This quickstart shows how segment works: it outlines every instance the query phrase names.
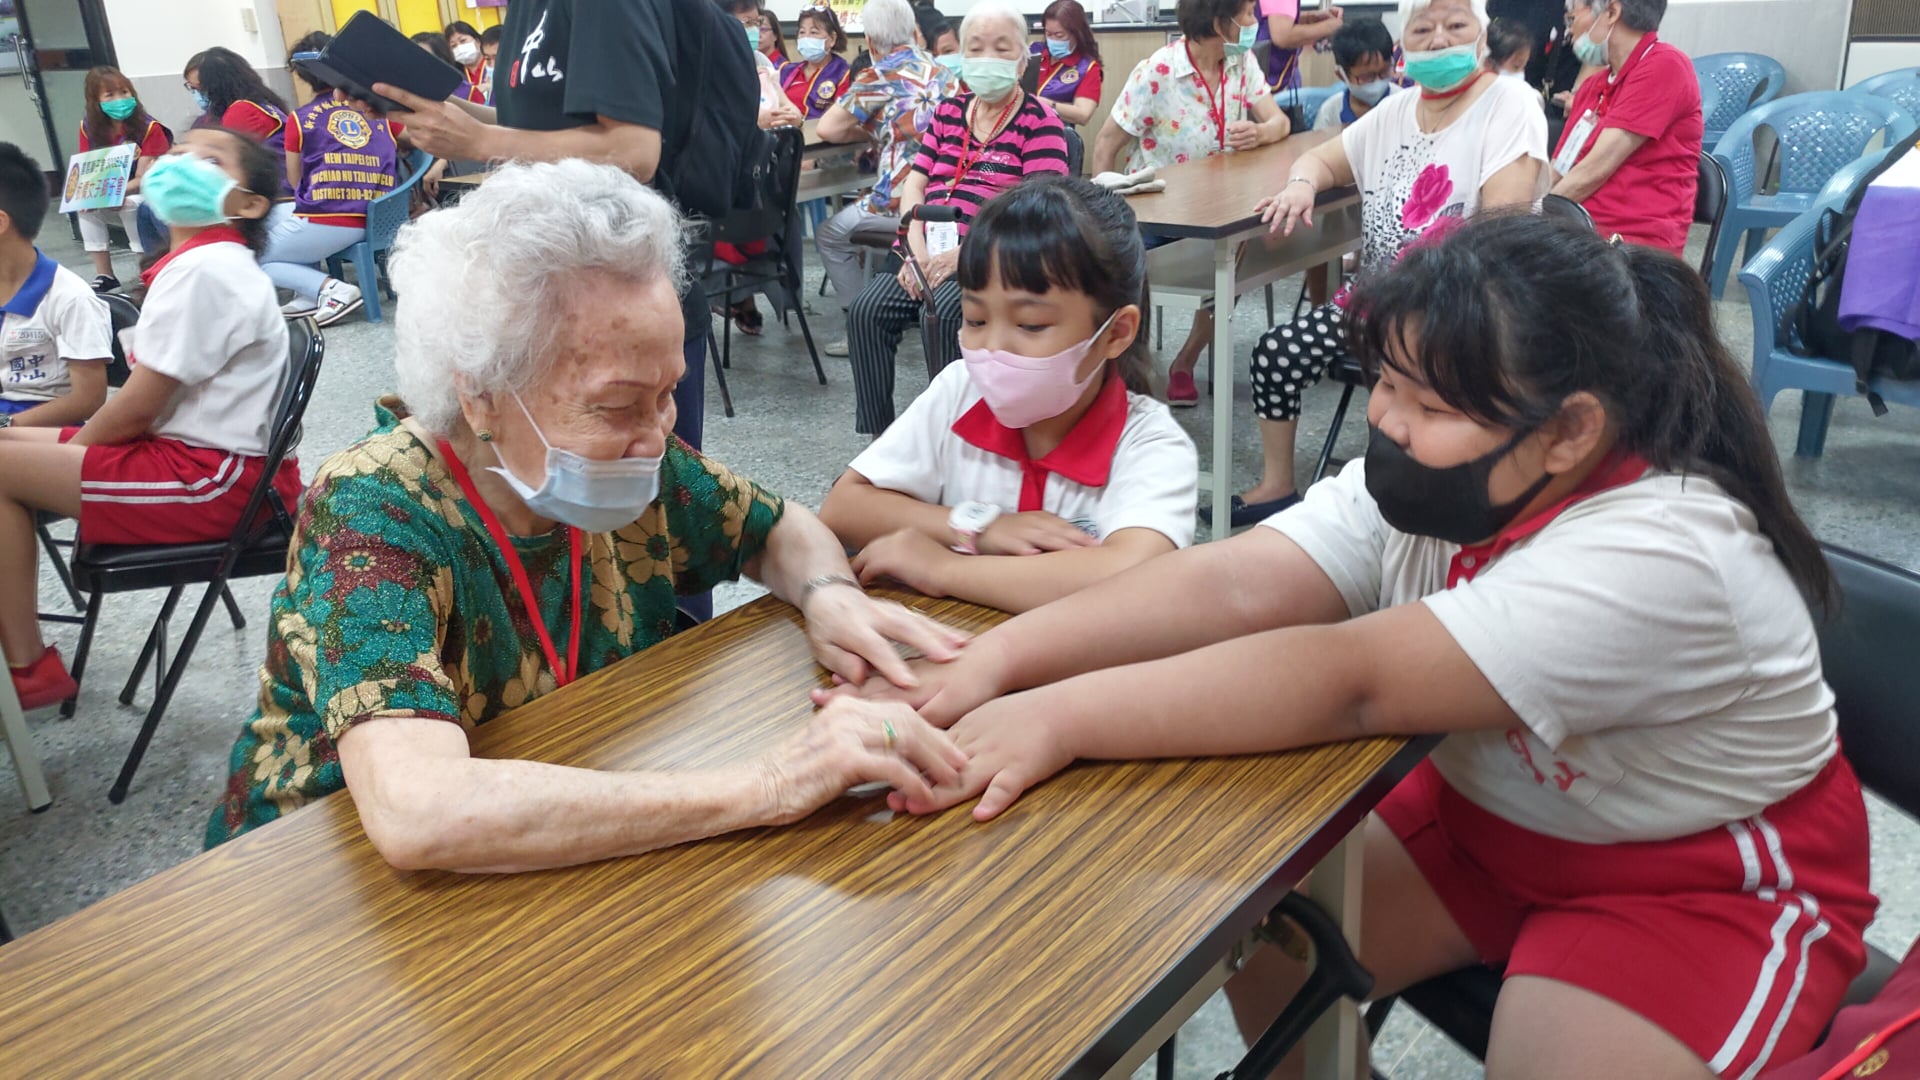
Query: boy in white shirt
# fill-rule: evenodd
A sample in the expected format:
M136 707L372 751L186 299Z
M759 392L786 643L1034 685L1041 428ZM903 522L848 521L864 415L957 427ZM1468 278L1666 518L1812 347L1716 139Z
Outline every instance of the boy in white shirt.
M0 142L0 298L0 419L0 428L11 426L59 427L84 422L105 401L107 389L106 367L111 356L110 319L106 305L79 276L39 251L34 243L48 210L49 200L44 178L37 164L14 144Z

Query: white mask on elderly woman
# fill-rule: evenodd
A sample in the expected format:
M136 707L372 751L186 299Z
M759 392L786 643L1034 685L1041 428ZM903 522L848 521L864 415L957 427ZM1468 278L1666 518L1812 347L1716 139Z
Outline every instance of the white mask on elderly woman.
M590 532L609 532L635 522L657 497L662 456L623 458L611 461L597 461L551 445L541 431L517 393L513 397L546 449L544 480L538 489L530 487L502 465L488 469L504 479L535 514Z

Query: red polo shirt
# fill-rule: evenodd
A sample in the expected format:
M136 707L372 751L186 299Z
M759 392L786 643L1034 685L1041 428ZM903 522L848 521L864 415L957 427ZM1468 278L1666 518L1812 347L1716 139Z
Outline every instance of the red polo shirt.
M1699 85L1689 56L1648 32L1616 77L1596 75L1575 90L1561 142L1562 147L1588 109L1597 115L1596 131L1580 154L1583 160L1602 130L1618 128L1647 138L1583 204L1603 238L1619 233L1625 240L1682 254L1693 215L1698 168L1704 130Z

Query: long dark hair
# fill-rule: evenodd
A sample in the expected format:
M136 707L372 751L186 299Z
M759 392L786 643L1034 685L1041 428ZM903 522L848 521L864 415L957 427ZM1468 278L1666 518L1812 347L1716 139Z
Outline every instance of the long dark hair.
M89 144L96 149L113 145L116 125L132 142L139 143L144 136L152 119L142 104L136 103L136 110L124 121L116 121L106 115L101 106L101 97L110 92L123 89L130 94L135 91L129 79L114 66L96 66L88 71L84 84L86 103L83 125Z
M305 35L289 46L289 55L306 52L321 52L332 42L332 35L324 31L315 30ZM294 69L298 76L313 92L317 96L330 93L334 88L303 69Z
M205 130L217 131L228 137L233 144L242 178L242 187L271 201L279 191L285 175L285 162L254 137L245 132L223 127L213 127ZM256 257L264 252L268 236L268 221L264 218L240 218L232 222Z
M1122 307L1133 303L1141 308L1140 324L1131 345L1115 361L1116 370L1130 391L1152 395L1153 359L1148 345L1150 304L1145 272L1145 255L1135 216L1123 198L1079 176L1043 175L1025 182L989 201L974 219L959 255L956 277L963 290L982 290L996 274L1002 285L1040 295L1056 288L1084 293L1095 302L1097 326Z
M244 57L224 47L212 47L190 60L185 72L190 73L198 69L200 89L209 101L208 113L217 124L232 104L241 100L271 106L284 116L290 113L288 105L279 95L265 85L258 73Z
M425 46L427 50L451 67L464 71L463 67L454 59L450 46L442 33L433 31L422 31L412 35L410 41Z
M1663 250L1604 242L1588 228L1528 214L1496 213L1470 220L1440 243L1409 250L1393 270L1359 286L1351 301L1346 329L1348 349L1372 372L1382 364L1407 370L1451 406L1481 423L1524 431L1554 418L1568 396L1584 391L1597 397L1618 429L1618 445L1666 472L1704 476L1747 507L1809 603L1831 605L1833 583L1817 543L1790 503L1773 442L1747 377L1716 333L1707 288L1692 268Z
M1078 0L1054 0L1045 9L1042 17L1044 26L1045 19L1057 21L1068 35L1076 53L1089 57L1096 63L1101 62L1101 55L1085 9Z

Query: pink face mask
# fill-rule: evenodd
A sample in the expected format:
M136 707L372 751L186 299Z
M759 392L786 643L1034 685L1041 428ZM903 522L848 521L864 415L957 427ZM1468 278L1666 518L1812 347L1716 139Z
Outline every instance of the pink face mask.
M1076 369L1112 322L1111 315L1092 337L1055 355L1042 358L1027 357L1007 351L961 348L961 355L972 381L980 390L990 410L1004 426L1018 429L1059 415L1071 407L1102 369L1096 366L1084 379L1075 379Z

